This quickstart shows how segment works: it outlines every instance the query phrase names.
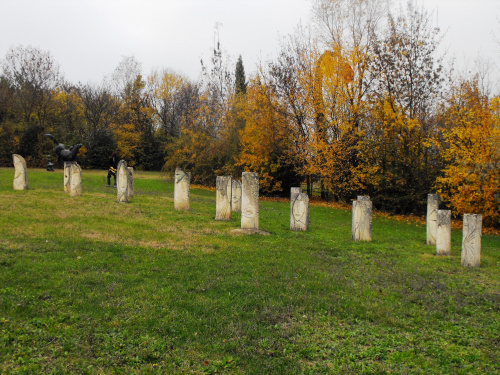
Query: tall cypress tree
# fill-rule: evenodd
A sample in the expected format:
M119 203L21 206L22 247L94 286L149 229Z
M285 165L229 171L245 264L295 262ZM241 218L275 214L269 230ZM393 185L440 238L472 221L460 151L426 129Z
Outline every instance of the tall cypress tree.
M235 91L236 95L243 94L245 95L247 91L247 86L244 68L241 55L240 55L236 64L235 77Z

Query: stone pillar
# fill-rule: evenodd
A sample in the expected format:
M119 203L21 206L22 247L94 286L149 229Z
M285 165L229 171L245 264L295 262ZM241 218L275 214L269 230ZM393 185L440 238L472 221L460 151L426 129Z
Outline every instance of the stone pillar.
M27 165L25 160L22 156L17 154L13 154L13 161L15 172L13 182L13 190L27 190L28 188Z
M242 189L241 182L238 180L232 180L232 211L235 212L241 212L241 203Z
M75 161L65 161L64 163L64 167L63 171L64 175L64 179L63 183L64 187L64 192L66 193L70 193L71 175L71 169L72 165L76 163Z
M292 211L293 204L295 199L297 195L302 193L302 191L301 187L291 187L290 190L290 210Z
M174 191L174 209L179 210L189 210L190 206L190 172L186 172L180 168L176 168L175 172Z
M482 230L482 215L478 214L463 214L463 238L462 243L461 264L465 267L480 267L481 234Z
M369 196L358 196L357 200L353 201L352 218L352 240L357 241L372 241L372 203L370 200Z
M258 229L259 225L259 178L257 173L253 172L242 172L242 188L241 207L242 211L241 218L241 229Z
M215 220L230 220L232 212L231 208L232 204L232 176L217 176L216 181L216 213Z
M133 167L127 167L127 171L128 189L128 197L131 198L134 196L134 171Z
M117 201L120 203L129 203L128 185L129 187L128 178L127 162L124 160L120 160L117 166L116 178L117 188Z
M302 191L301 187L291 187L290 190L290 211L291 215L290 220L290 230L294 230L293 227L293 207L295 200L297 196L298 195L302 193Z
M292 196L291 207L290 230L295 231L307 231L309 228L309 199L307 194L301 193L295 194L293 189L291 195ZM299 189L300 192L300 188L291 188L294 189Z
M451 255L451 210L437 210L437 224L436 249L436 255Z
M438 227L437 220L437 214L439 203L439 198L437 194L428 194L427 205L427 227L426 225L427 230L426 243L429 245L436 245L437 227Z
M81 196L82 194L82 170L80 166L75 162L70 165L69 193L70 197Z

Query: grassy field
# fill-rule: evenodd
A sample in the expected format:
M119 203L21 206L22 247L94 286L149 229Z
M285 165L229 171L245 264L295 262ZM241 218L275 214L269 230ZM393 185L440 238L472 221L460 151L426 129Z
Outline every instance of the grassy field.
M94 374L153 373L176 374L374 374L391 373L414 374L500 374L500 236L482 235L481 269L467 269L460 266L461 230L452 230L452 257L435 257L435 247L425 245L426 226L411 220L396 220L375 214L373 222L373 243L357 243L350 241L351 211L318 206L311 206L311 229L307 232L289 232L289 203L260 201L260 228L272 234L245 236L229 233L240 224L240 214L234 214L232 222L215 222L215 191L192 189L190 212L173 211L173 182L159 173L135 172L135 196L129 204L117 204L115 189L104 187L106 171L83 171L83 196L72 198L63 192L62 171L29 170L29 191L12 191L13 169L0 169L0 374L43 374L83 373Z

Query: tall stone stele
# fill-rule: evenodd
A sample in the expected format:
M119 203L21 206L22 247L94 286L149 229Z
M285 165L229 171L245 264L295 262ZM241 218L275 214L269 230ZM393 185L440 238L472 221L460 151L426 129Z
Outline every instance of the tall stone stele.
M231 220L232 210L231 208L232 204L232 176L217 176L216 181L216 213L215 220Z
M437 194L428 194L427 205L427 218L426 223L427 221L426 230L427 233L426 237L426 241L427 245L436 245L437 230L438 224L437 219L438 221L437 213L439 205L439 198Z
M63 176L63 184L64 192L69 194L70 192L72 166L78 162L74 161L65 161L64 163Z
M174 209L179 210L189 210L190 206L190 172L186 172L180 168L176 168L175 172L174 183Z
M451 210L437 210L437 223L436 250L436 255L451 255Z
M463 214L463 236L462 243L461 264L465 267L480 267L481 234L482 230L482 215L478 214Z
M290 230L295 231L307 231L309 228L309 199L308 195L300 192L302 190L299 188L291 188L291 203L290 226Z
M70 167L69 191L69 195L72 197L81 196L82 194L82 170L80 166L75 162L73 162Z
M369 196L358 196L357 200L353 201L352 218L352 233L351 231L352 240L357 241L372 241L372 203Z
M134 171L133 167L127 167L127 171L128 189L128 197L130 198L134 197Z
M242 184L241 211L242 209L241 218L241 229L249 229L258 230L259 226L259 178L257 173L253 172L242 172Z
M22 156L17 154L13 154L13 161L15 172L13 182L13 190L27 190L28 188L27 165L25 160Z
M290 207L291 213L293 207L294 201L297 195L302 193L302 191L301 187L291 187L290 190Z
M128 189L129 185L128 176L127 162L124 160L120 160L117 166L116 178L117 188L117 201L120 203L129 203L129 193Z
M232 180L232 211L235 212L241 212L241 205L242 189L241 182L238 180Z

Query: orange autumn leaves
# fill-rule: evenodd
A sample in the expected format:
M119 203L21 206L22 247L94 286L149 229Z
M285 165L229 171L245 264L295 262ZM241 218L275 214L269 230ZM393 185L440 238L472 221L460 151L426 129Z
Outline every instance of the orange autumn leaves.
M500 98L496 97L490 100L480 92L477 81L461 81L452 91L443 114L443 121L445 125L443 135L446 145L443 149L443 156L447 163L442 176L437 179L436 185L441 196L459 213L482 213L486 225L498 225L500 218Z

